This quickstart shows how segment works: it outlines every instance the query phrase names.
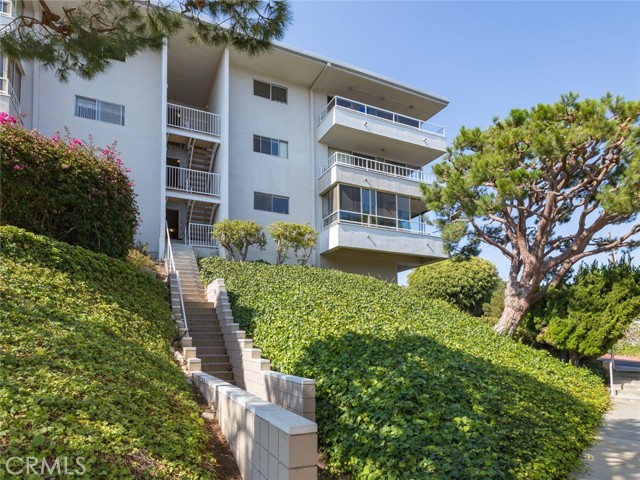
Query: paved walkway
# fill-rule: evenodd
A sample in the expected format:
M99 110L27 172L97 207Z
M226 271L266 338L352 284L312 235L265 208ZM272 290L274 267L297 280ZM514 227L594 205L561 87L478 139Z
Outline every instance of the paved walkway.
M581 480L640 480L640 402L618 399L614 395L613 400L613 407L605 416L603 424L598 434L600 441L589 450L585 456L584 464L589 468L589 472L577 477ZM616 367L640 367L640 360L629 357L622 359L616 356Z
M603 426L599 433L600 441L588 451L584 463L590 469L588 473L576 478L587 480L640 480L640 403L624 403L614 400L613 409L606 414Z

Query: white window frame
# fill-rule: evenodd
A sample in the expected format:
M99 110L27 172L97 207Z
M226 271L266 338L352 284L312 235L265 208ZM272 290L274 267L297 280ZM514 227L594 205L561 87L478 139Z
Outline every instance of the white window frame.
M7 7L7 11L5 12L4 13L3 9L0 9L0 16L3 16L12 18L14 17L14 13L13 2L10 0L0 0L0 5L6 5Z
M263 98L271 100L279 103L288 104L288 88L280 85L273 84L269 82L265 82L260 80L254 79L254 95ZM269 97L257 94L255 88L256 82L260 83L269 87ZM284 90L285 94L285 99L284 101L274 98L274 94L273 91L274 87L280 89Z
M105 123L109 123L114 125L125 126L125 106L122 105L82 96L76 95L75 100L75 116L81 118L100 121ZM93 104L93 115L79 115L80 108L85 108L90 109L89 104ZM107 109L115 107L114 110L119 110L119 112L108 111ZM84 102L84 106L79 103Z
M290 197L268 193L254 191L254 210L264 211L274 213L280 214L289 215L290 211ZM264 209L256 207L256 195L261 195L269 197L270 201L270 209ZM274 199L286 200L286 212L278 211L274 211Z
M260 153L278 157L281 158L288 159L288 150L289 142L282 140L264 136L253 134L253 151L256 153ZM269 143L270 147L268 152L262 150L263 140ZM278 154L273 153L274 149L273 148L273 144L277 144ZM256 151L256 140L259 144L259 149Z

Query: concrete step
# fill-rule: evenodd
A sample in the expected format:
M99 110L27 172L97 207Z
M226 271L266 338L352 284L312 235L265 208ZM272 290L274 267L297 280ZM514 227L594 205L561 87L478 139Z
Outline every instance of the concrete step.
M197 349L197 357L200 358L203 364L229 364L229 359L226 354L222 355L215 354L201 353L201 349Z
M206 334L201 334L196 337L192 337L192 346L199 348L224 348L226 349L225 344L221 336L217 335L211 335L211 338L203 338L208 336Z
M216 347L201 346L197 347L197 355L200 359L200 355L222 355L227 356L227 349L224 347Z
M220 371L220 372L208 370L203 365L202 370L202 371L209 374L214 376L229 383L235 384L235 382L233 378L233 374L232 372L228 372Z

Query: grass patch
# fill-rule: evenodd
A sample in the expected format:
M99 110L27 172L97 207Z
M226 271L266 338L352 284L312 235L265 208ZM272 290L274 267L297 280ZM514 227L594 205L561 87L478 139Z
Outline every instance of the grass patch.
M603 413L608 405L608 395L600 379L588 371L561 363L550 356L494 334L489 325L466 315L440 301L428 301L404 288L371 278L318 268L229 262L219 259L202 260L204 281L225 278L235 316L275 366L284 372L317 379L317 413L320 437L331 470L348 473L359 479L504 478L551 479L564 478L579 465L581 452L591 444Z
M206 437L193 392L169 353L169 346L175 332L167 302L167 288L159 281L128 263L29 233L14 227L0 227L0 413L0 472L4 472L7 458L30 456L46 460L50 466L56 458L67 457L71 472L77 469L76 461L80 458L88 478L103 479L156 478L212 478L215 461L206 451Z

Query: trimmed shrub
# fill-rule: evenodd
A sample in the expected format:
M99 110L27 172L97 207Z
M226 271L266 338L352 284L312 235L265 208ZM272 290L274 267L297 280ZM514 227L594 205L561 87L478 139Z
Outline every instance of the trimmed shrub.
M262 228L257 222L225 219L213 225L212 238L219 241L233 260L245 261L250 247L256 245L259 249L264 250L266 245L266 238Z
M57 135L50 139L34 131L29 132L18 126L13 118L0 113L0 175L2 179L2 188L0 198L0 224L17 226L38 234L46 235L73 245L77 245L115 257L125 257L133 241L138 222L138 214L132 182L127 176L127 170L112 147L101 149L74 138L65 141Z
M86 479L182 478L197 479L212 478L215 461L208 451L207 439L192 390L169 352L169 346L176 333L167 303L167 290L163 284L128 263L12 227L0 227L0 376L0 470L4 471L4 462L11 457L46 459L51 466L55 459L68 459L70 471L83 471L75 463L78 459L85 470ZM19 478L41 478L37 474ZM65 476L52 473L45 478Z
M315 246L317 241L318 233L308 224L289 223L281 221L276 221L268 226L267 230L276 245L277 264L281 264L285 262L288 257L288 251L292 248L298 264L305 265L308 261Z
M279 371L316 379L319 439L333 471L349 473L354 479L515 479L564 479L580 462L580 453L592 442L602 414L608 406L608 395L600 379L588 371L557 361L544 352L537 351L495 334L489 326L440 301L429 301L405 288L369 277L310 267L229 262L212 258L201 260L203 281L207 284L215 278L225 278L234 315Z
M581 363L584 358L594 357L604 354L620 339L624 336L629 326L640 313L640 268L632 265L628 258L617 264L607 264L600 266L595 262L589 266L583 264L574 278L548 290L545 299L530 309L526 325L538 334L537 340L569 353L570 360L575 364Z
M476 257L465 259L450 259L418 268L408 275L408 287L429 299L439 299L447 302L474 316L481 316L483 304L490 301L492 294L500 282L496 267L489 261Z

